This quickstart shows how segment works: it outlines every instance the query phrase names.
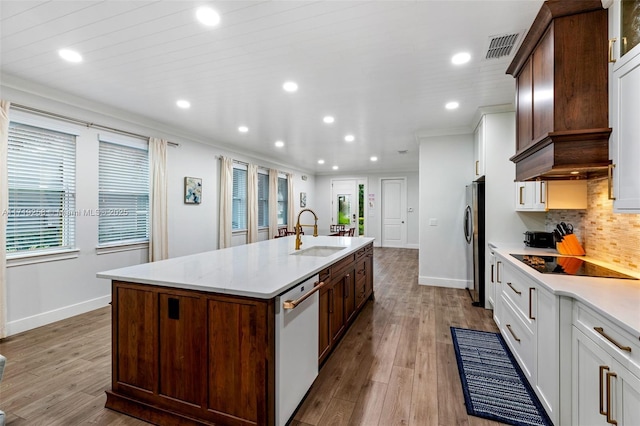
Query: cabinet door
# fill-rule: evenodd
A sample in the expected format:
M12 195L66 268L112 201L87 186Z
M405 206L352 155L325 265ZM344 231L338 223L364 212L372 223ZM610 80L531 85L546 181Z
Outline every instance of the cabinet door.
M640 133L640 120L638 120L638 112L640 108L640 63L640 53L628 61L621 67L614 71L612 76L611 105L612 126L613 130L611 138L612 154L614 167L613 172L614 198L614 208L616 212L633 213L640 213L640 173L638 169L640 162L640 145L637 138Z
M326 283L324 287L320 290L319 297L319 351L318 358L320 364L324 359L330 350L331 344L331 330L330 326L331 306L331 283Z
M532 208L533 196L530 185L527 185L527 182L515 182L515 210L520 211L531 210Z
M204 403L206 375L202 374L202 367L207 361L207 348L204 344L207 335L206 300L196 297L179 296L160 293L158 297L159 309L159 368L158 393L168 397L200 406Z
M533 97L532 62L530 58L523 67L521 72L517 79L517 91L516 95L517 109L517 138L516 153L525 149L532 143L533 113Z
M614 408L610 417L614 420L618 422L618 425L640 425L640 379L632 373L625 367L616 361L613 362L613 370L616 376L611 379L615 380L614 395L612 395Z
M536 334L536 355L535 360L536 364L534 368L536 392L547 413L555 424L558 424L559 403L559 319L557 305L557 297L539 286L528 287L532 303L529 313L530 317L535 324Z
M486 142L485 137L485 120L483 115L475 131L474 136L474 174L476 178L480 177L485 175L485 146Z
M333 283L330 290L330 324L332 345L338 341L344 330L345 326L344 292L344 284L343 277L341 274L333 279Z
M365 298L370 297L373 292L373 285L374 281L373 268L374 258L373 251L373 247L374 246L370 245L366 255L367 259L365 267L366 269L365 273L366 277L366 289Z
M611 371L611 358L607 353L576 327L572 327L573 336L572 353L573 358L572 373L572 423L576 425L607 425L606 415L600 413L606 412L606 373Z
M499 257L495 257L495 272L494 276L495 296L495 302L493 316L494 320L499 328L501 327L503 304L502 306L502 299L501 295L502 287L502 282L504 261Z
M344 302L345 316L346 322L350 322L356 310L356 306L355 271L355 265L351 265L344 273L343 279L344 285Z
M489 275L488 279L485 279L489 286L488 291L489 297L489 301L495 312L496 292L495 276L496 270L495 271L496 264L496 259L495 255L493 251L489 251Z
M529 182L533 188L533 198L532 209L536 211L546 211L547 207L547 181L535 181L533 182Z

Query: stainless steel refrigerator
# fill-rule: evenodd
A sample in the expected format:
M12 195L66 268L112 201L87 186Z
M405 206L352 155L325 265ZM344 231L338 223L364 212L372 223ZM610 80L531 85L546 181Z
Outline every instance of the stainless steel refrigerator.
M473 305L484 307L485 295L485 284L484 280L485 274L485 186L484 177L481 180L475 181L466 186L466 204L464 214L464 234L466 241L467 288L471 297Z

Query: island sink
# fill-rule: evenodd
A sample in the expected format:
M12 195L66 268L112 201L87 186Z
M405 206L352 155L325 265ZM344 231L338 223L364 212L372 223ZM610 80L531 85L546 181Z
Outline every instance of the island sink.
M301 250L291 253L291 255L298 256L304 256L325 257L329 256L338 252L346 248L347 247L333 246L313 246L306 249Z

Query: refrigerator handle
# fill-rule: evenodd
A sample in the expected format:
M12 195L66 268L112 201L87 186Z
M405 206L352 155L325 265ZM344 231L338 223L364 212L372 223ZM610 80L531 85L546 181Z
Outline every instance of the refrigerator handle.
M472 239L473 230L471 229L472 227L472 222L471 218L472 214L471 208L468 204L465 209L464 222L464 229L466 242L470 244Z

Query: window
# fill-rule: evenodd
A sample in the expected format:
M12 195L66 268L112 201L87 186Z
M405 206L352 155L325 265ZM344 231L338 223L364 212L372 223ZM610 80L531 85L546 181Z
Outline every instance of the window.
M258 174L258 227L269 227L269 177L267 171L259 171Z
M75 207L76 139L75 135L13 122L9 122L7 166L8 178L8 201L6 247L9 256L21 253L30 253L64 249L73 249L75 245Z
M149 242L149 171L148 144L140 142L130 145L106 141L101 138L99 144L99 192L98 245L106 245Z
M277 214L278 220L278 225L284 225L288 224L288 220L287 216L288 212L288 183L286 177L278 177L278 210Z
M247 230L247 169L244 165L234 164L233 173L233 192L232 215L232 230Z

